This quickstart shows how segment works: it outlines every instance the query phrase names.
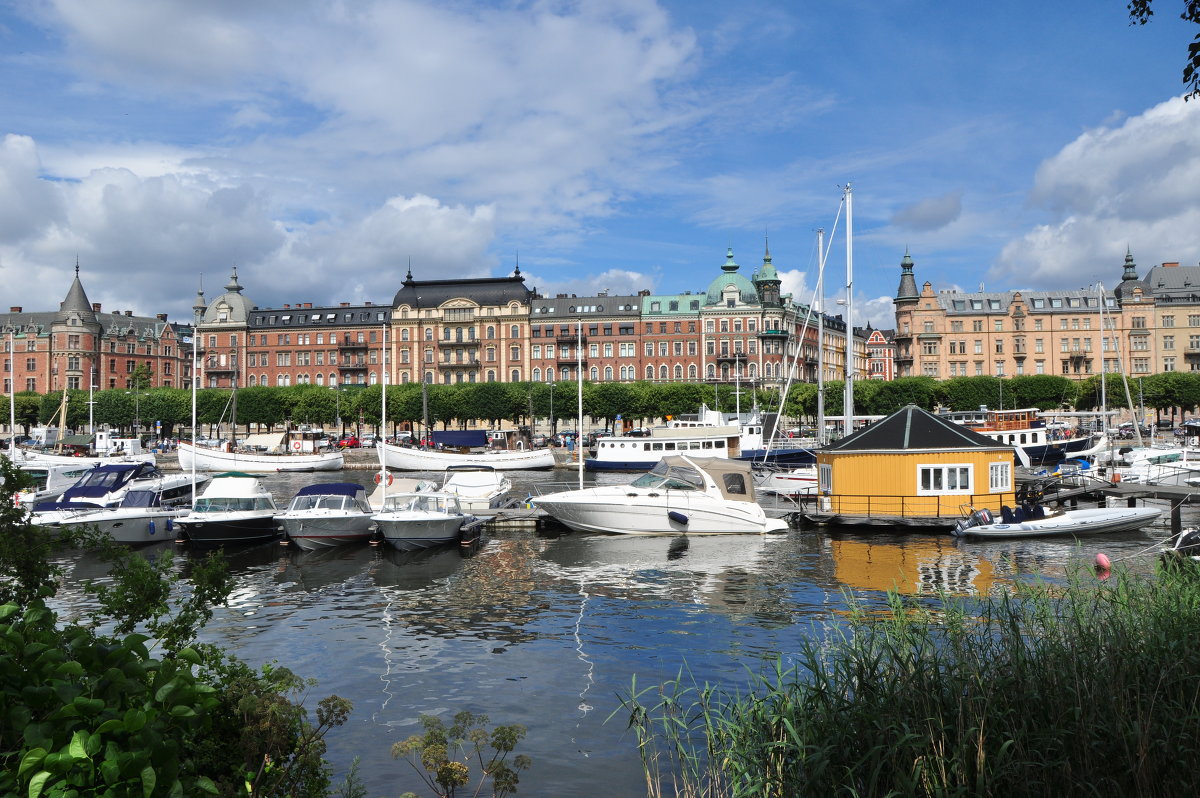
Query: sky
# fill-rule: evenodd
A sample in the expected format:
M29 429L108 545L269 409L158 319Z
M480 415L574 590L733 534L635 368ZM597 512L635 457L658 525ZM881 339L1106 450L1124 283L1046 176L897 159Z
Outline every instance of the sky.
M836 314L852 273L854 321L887 329L905 252L936 291L1072 289L1119 281L1127 247L1143 273L1160 262L1200 263L1200 101L1183 102L1180 76L1195 27L1176 18L1183 4L1158 0L1151 25L1130 26L1124 0L968 3L909 0L744 1L638 0L473 2L457 0L0 0L0 306L53 311L66 295L77 261L86 292L104 308L190 321L197 288L214 299L235 267L244 292L257 306L389 302L410 268L415 280L521 275L543 295L702 291L719 272L729 247L747 277L760 266L767 245L786 292L805 303L817 300L817 229L826 235L825 308ZM852 268L847 269L845 187L852 197Z

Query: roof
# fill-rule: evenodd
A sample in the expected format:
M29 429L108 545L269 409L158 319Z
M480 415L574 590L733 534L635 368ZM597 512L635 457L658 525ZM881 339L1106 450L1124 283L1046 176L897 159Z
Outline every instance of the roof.
M527 305L536 294L524 285L524 277L518 275L500 278L482 278L418 281L413 279L410 271L401 287L394 296L392 307L407 305L414 308L436 308L453 299L462 298L480 306L502 306L514 301Z
M734 501L756 502L753 475L750 462L726 458L702 457L693 457L685 455L666 455L659 461L669 468L679 468L691 470L699 469L705 473L716 485L725 499ZM725 478L729 475L740 475L741 479L729 480ZM739 490L730 490L736 486Z
M940 417L915 405L907 405L881 420L869 425L826 447L824 451L842 452L863 451L916 451L979 449L1009 450L1013 449L968 428Z
M722 297L724 292L729 286L733 286L738 290L740 304L759 305L759 299L757 290L751 281L743 275L738 273L739 265L734 261L732 246L727 251L727 260L722 266L722 273L711 281L706 292L706 305L711 306L722 304Z

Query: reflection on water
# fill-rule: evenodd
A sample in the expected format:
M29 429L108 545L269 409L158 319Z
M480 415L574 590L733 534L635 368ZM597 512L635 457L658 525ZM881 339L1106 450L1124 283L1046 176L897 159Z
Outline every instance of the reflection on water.
M275 660L320 683L308 703L330 693L344 696L356 706L351 721L329 736L329 757L340 774L359 756L369 796L385 796L423 788L407 765L391 760L390 745L418 730L418 714L488 713L493 723L523 723L530 733L518 750L533 757L534 767L522 778L521 795L593 794L600 779L609 795L644 795L635 742L625 733L621 714L606 723L635 674L643 686L675 677L683 667L698 681L734 686L796 651L801 641L843 617L846 591L877 604L889 589L913 596L979 594L1037 577L1063 578L1072 567L1089 566L1097 550L1143 573L1153 568L1150 547L1167 532L1160 526L1141 533L1084 540L959 541L948 536L795 530L780 536L631 537L571 534L558 530L502 530L485 537L476 549L447 548L409 553L369 545L309 553L273 544L225 553L237 585L227 607L220 608L203 636L255 664ZM56 605L71 614L85 613L92 602L79 588L82 579L105 579L106 568L79 553L65 557L66 583ZM278 501L285 501L314 475L270 476L267 481ZM513 475L521 492L547 475ZM183 550L176 566L185 574L199 555ZM174 544L155 544L137 555L158 558ZM346 478L368 480L371 472L346 472Z

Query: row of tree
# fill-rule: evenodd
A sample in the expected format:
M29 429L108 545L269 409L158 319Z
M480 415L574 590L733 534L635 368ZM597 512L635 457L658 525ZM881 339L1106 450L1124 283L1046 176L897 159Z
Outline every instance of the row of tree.
M1169 372L1126 383L1119 375L1109 374L1103 388L1099 375L1080 382L1053 375L1029 375L1004 379L986 376L953 378L941 381L926 377L901 378L891 381L860 380L854 384L856 414L886 415L910 403L929 409L973 410L980 407L1096 410L1103 404L1111 409L1142 408L1171 416L1200 406L1200 373ZM574 420L580 412L576 385L523 382L388 386L388 429L475 425L528 424L534 419ZM695 411L703 404L725 411L780 408L778 390L692 383L583 383L582 414L609 427L619 418L636 426ZM238 425L337 427L381 428L381 386L331 388L302 385L286 387L249 387L236 391L236 417ZM68 391L66 427L79 431L90 425L129 431L140 417L141 430L172 438L191 427L192 393L188 389L156 388L143 391L105 390L90 396L84 391ZM45 394L21 393L15 395L16 422L28 434L33 425L51 423L61 407L62 392ZM196 393L196 417L201 429L229 423L234 409L230 390L204 388ZM799 383L791 388L782 412L795 420L815 418L819 401L817 385ZM824 405L827 416L843 414L843 383L834 381L825 385ZM0 420L8 417L9 397L0 397Z

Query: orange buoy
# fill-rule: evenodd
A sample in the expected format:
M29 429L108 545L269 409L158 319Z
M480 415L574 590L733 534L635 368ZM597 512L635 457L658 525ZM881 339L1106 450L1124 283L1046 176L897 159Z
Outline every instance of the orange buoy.
M1095 564L1097 571L1101 571L1106 572L1110 570L1111 564L1109 557L1102 552L1098 552L1095 557Z

